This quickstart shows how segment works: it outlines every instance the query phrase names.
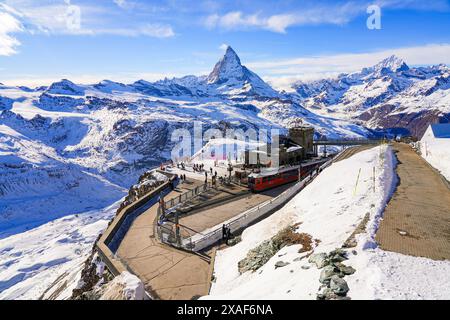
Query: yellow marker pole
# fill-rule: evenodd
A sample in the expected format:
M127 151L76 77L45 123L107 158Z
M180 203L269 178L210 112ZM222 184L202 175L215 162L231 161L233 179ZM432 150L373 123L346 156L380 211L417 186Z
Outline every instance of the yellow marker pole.
M359 182L360 172L361 174L361 169L360 167L358 174L355 186L353 195L356 195L357 187Z

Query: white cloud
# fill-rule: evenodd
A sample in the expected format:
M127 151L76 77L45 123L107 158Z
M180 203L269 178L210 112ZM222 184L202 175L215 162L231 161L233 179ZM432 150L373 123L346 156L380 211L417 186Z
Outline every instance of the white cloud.
M54 34L81 35L108 35L129 36L133 37L138 36L144 36L160 38L166 38L175 36L175 32L171 26L166 24L152 23L136 23L125 26L120 26L114 21L105 20L109 12L106 8L94 5L85 5L81 6L73 4L70 1L58 3L50 2L39 4L29 1L21 1L19 2L9 1L11 10L14 10L27 27L27 31L33 34L37 33ZM80 15L79 20L79 26L73 29L73 13L78 11ZM132 6L133 2L123 1L118 1L117 5L128 7Z
M407 64L412 66L421 65L434 65L442 63L450 66L450 43L445 43L441 44L430 44L423 46L409 47L389 49L365 53L353 53L303 57L283 60L265 61L257 61L245 64L250 68L263 76L264 79L272 83L275 87L285 89L296 80L301 80L305 81L331 77L336 76L341 73L349 73L359 71L365 67L372 66L387 57L394 54L403 59Z
M279 33L285 33L288 27L302 25L327 24L343 24L347 22L358 14L365 11L366 6L362 3L355 3L351 2L340 6L318 6L295 12L284 13L264 16L259 12L251 14L245 14L240 11L235 11L229 12L223 15L213 14L208 16L204 21L204 25L208 28L219 28L227 30L248 29L263 29Z
M139 29L140 33L140 34L149 36L154 37L162 38L166 38L175 36L175 34L171 26L167 25L155 24L149 24Z
M17 48L20 44L19 40L18 40L13 36L11 34L23 31L22 25L18 19L11 14L9 8L2 5L0 5L0 56L8 56L13 55L17 53Z
M67 33L78 35L113 35L130 37L145 36L159 38L169 38L175 36L175 33L170 25L154 24L148 24L133 28L109 28L101 29L103 28L91 29L81 28L79 29L67 30Z
M125 0L113 0L114 3L118 6L122 8L126 8L127 4L127 1Z
M136 3L126 0L113 0L114 3L119 7L123 9L131 9L135 7L136 5Z
M220 45L219 48L220 50L225 51L229 46L230 45L224 43Z
M141 79L149 81L155 81L167 78L179 77L184 75L173 73L136 72L115 72L117 73L93 74L70 74L64 73L57 75L48 76L38 75L24 75L13 78L2 79L2 83L11 86L27 86L32 88L42 86L47 86L62 79L68 79L77 84L94 84L106 79L109 80L129 84Z
M273 14L264 14L259 11L252 13L245 13L241 11L232 11L220 14L216 13L207 16L204 20L204 25L210 29L217 28L226 30L261 29L279 33L286 33L289 27L297 26L326 24L341 25L347 23L360 15L366 14L366 10L369 5L375 4L379 5L382 9L407 9L429 11L445 11L450 9L450 5L444 0L438 0L431 2L426 2L418 0L366 0L364 1L350 1L331 4L318 4L314 2L306 3L303 8L299 9L296 8L285 12L281 12Z

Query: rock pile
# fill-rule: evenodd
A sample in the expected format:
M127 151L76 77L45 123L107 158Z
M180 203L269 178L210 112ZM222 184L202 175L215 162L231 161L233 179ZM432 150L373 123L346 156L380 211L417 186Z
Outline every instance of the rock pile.
M125 199L121 206L123 207L136 201L140 198L161 185L169 178L163 175L153 171L147 171L139 177L139 181L138 184L133 185L129 190L128 196Z
M241 235L237 235L239 236L235 236L228 240L228 241L227 245L229 246L233 246L237 244L242 241Z
M329 254L323 253L314 254L309 257L309 262L315 264L318 269L322 269L319 280L322 285L316 298L320 300L345 299L350 299L346 296L349 288L346 282L343 278L347 275L353 274L356 270L350 266L347 266L342 262L348 259L346 251L341 249L337 249L330 252Z
M95 300L99 299L102 293L100 290L101 286L107 283L113 279L113 275L108 272L100 258L93 249L90 256L85 262L84 267L81 272L81 277L78 283L76 288L73 290L71 298L73 300Z
M313 244L312 238L309 234L295 232L299 224L290 226L282 230L270 239L265 241L255 248L249 251L246 257L238 263L238 267L241 274L247 271L256 271L265 264L281 249L286 246L298 244L303 245L299 252L311 251ZM276 266L277 268L281 266Z

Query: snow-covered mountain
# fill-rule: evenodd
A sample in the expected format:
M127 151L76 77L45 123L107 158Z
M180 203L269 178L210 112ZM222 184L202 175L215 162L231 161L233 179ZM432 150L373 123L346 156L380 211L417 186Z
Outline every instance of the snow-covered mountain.
M373 129L390 131L416 136L420 138L430 123L441 122L448 122L450 118L450 88L449 84L450 70L446 65L411 68L401 59L395 56L391 56L372 67L366 68L357 73L340 75L336 78L319 80L307 83L301 82L296 83L293 87L300 98L300 103L310 110L319 114L353 121Z
M31 88L0 85L0 240L0 270L4 276L0 278L0 289L9 297L19 297L34 283L33 278L45 271L66 270L62 265L74 260L68 256L56 259L54 253L41 257L41 251L35 250L26 261L15 256L24 250L20 232L30 229L26 234L31 237L36 230L45 241L59 230L73 230L77 240L84 243L84 251L89 244L78 236L76 223L66 226L60 218L70 216L75 221L87 216L85 224L95 238L93 230L89 227L92 215L107 211L109 217L112 213L108 207L122 198L141 173L169 159L174 145L170 134L176 129L185 128L192 131L194 121L202 121L203 129L252 128L276 128L286 133L286 128L302 123L314 126L317 135L331 138L346 137L366 137L375 134L365 125L375 128L403 126L407 128L421 121L433 121L449 110L449 69L445 66L410 68L398 58L391 57L371 68L367 68L358 73L307 83L296 83L297 94L279 93L241 63L240 57L230 47L208 76L188 76L152 82L141 80L128 84L105 80L93 85L80 85L64 79L47 87ZM59 252L59 242L55 242L54 250ZM422 118L415 116L423 113L427 115ZM39 259L34 259L33 254L40 255ZM400 122L411 117L411 121Z
M289 97L279 94L256 75L241 64L240 59L232 49L228 48L224 56L216 65L210 75L201 77L189 76L152 82L140 80L128 85L107 80L93 85L79 85L65 79L45 87L35 88L0 86L0 273L0 294L9 298L37 298L46 289L41 278L50 274L58 277L63 270L68 270L85 259L81 253L87 250L101 227L90 224L107 211L111 216L111 210L105 209L126 195L130 186L135 183L141 173L169 159L174 143L170 140L173 130L181 128L192 130L194 121L202 121L204 129L249 128L278 128L282 130L301 121L315 126L319 134L330 136L364 136L371 133L364 128L346 121L315 115ZM35 235L37 244L43 239L54 244L48 249L24 251L22 238ZM64 254L66 242L58 240L59 229L77 236L70 245L78 250L75 254ZM90 238L78 235L83 228L91 230ZM81 224L64 225L69 216ZM19 252L27 252L28 259L20 258Z
M169 159L174 144L171 140L172 131L181 127L192 130L194 121L202 121L204 129L213 128L223 129L230 128L278 128L284 131L290 126L301 123L314 125L318 134L330 137L347 136L361 137L372 134L363 127L345 120L318 115L306 109L289 95L281 94L274 90L257 75L242 65L240 59L230 46L209 75L200 77L189 76L152 82L140 80L128 85L107 80L93 85L78 85L65 78L48 86L35 88L0 86L0 196L0 237L5 236L65 215L102 208L119 199L136 180L140 173Z
M220 92L238 92L242 91L247 94L254 94L262 96L268 96L273 97L277 96L277 92L274 90L257 75L242 65L240 59L234 50L230 47L228 47L224 56L215 66L213 70L206 79L207 84L212 85L217 85L217 90Z

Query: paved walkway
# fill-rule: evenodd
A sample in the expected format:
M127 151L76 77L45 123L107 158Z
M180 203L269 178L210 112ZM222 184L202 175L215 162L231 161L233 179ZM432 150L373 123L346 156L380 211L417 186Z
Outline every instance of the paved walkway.
M437 260L450 259L450 191L440 175L428 165L425 160L413 151L408 145L395 143L393 147L398 159L397 173L400 181L396 190L386 209L376 237L382 249L397 252L408 255L425 257Z
M210 259L199 255L175 249L169 246L161 244L155 239L154 228L154 222L156 218L157 210L157 206L155 205L141 215L135 220L122 241L117 252L117 254L120 258L144 283L148 291L154 296L160 299L168 300L185 299L190 299L196 296L207 295L210 281L209 277ZM166 198L169 199L178 195L201 184L202 182L196 182L191 179L191 184L180 184L175 191L171 192Z
M163 244L159 243L155 237L154 223L157 215L157 204L139 216L132 224L122 241L117 251L118 256L124 264L128 266L144 283L148 292L157 298L167 300L190 299L197 296L207 295L210 283L211 259L213 254L213 250L206 252L201 255L179 250ZM206 207L200 211L194 210L192 214L180 218L180 224L189 228L181 228L188 233L181 236L190 236L190 230L203 231L219 224L248 209L276 196L285 190L289 186L284 186L259 194L253 194L243 195L235 201L217 204L213 207ZM199 185L203 182L190 179L191 184L181 184L165 198L170 199ZM222 196L230 196L230 192L240 195L243 188L235 187L230 191L221 193ZM207 201L216 201L220 194L214 194ZM206 201L203 196L201 201Z
M236 216L238 214L244 212L261 204L266 201L276 197L293 185L294 184L288 184L260 193L250 193L232 201L227 202L212 206L207 207L200 212L185 216L180 219L180 224L188 228L183 228L183 232L182 236L186 238L194 235L198 232L202 232L210 228L221 224Z

